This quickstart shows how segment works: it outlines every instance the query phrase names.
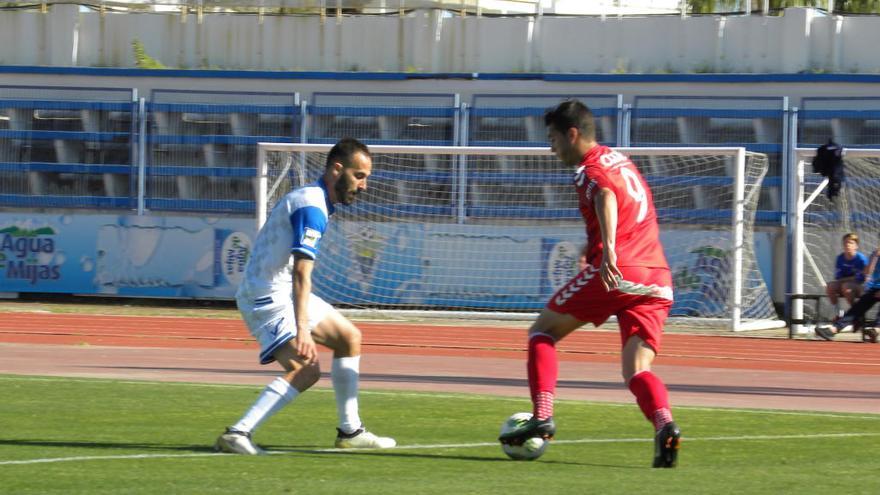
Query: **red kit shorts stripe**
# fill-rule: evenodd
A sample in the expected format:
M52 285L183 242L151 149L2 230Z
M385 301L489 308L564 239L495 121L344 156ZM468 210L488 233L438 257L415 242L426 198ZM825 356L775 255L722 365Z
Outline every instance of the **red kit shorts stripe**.
M637 335L658 353L660 348L663 326L673 303L671 273L667 268L620 267L623 276L618 289L607 291L601 281L598 268L588 266L553 295L546 307L552 311L570 315L582 321L592 323L596 326L603 324L610 316L617 315L622 345L633 335Z

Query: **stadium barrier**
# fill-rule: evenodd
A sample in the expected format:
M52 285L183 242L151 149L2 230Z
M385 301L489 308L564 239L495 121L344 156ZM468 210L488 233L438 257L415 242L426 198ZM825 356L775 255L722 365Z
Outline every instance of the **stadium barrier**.
M256 149L258 141L329 143L346 134L361 135L371 144L471 145L478 144L514 146L542 145L541 112L569 95L479 94L466 104L455 94L313 93L307 101L297 93L220 92L156 90L146 99L130 89L0 86L0 208L23 212L58 208L67 211L132 213L195 214L251 218L256 212ZM791 206L795 148L802 154L831 137L850 149L872 147L880 137L880 98L804 98L802 110L788 104L785 98L746 98L637 97L627 106L622 95L576 95L594 107L601 142L617 146L661 144L667 147L734 145L768 155L770 170L763 183L755 225L771 235L758 250L761 267L773 293L791 293L793 269L783 278L767 265L790 265L787 248L780 253L775 239L791 228ZM518 211L524 220L533 219L535 209L567 202L565 184L546 172L540 161L531 180L515 172L516 165L497 158L491 165L476 165L467 192L472 200L468 208L451 207L454 214L469 221L486 221L505 211ZM419 171L400 172L403 180L420 173L421 181L402 180L387 200L408 204L423 190L433 186L434 207L443 208L461 194L461 183L443 174L443 165L430 157L421 158ZM703 187L693 187L681 210L688 215L712 211L712 195ZM504 185L485 179L487 171L505 179Z

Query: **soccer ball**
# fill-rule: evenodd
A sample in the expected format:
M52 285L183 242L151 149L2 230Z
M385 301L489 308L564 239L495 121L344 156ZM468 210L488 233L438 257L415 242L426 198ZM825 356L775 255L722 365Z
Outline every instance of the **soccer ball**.
M539 437L533 437L524 441L522 445L516 445L502 444L502 448L505 454L512 459L517 460L534 460L540 457L544 452L548 443L543 439ZM502 435L518 427L532 418L532 414L527 412L520 412L512 415L504 421L501 427L501 433Z

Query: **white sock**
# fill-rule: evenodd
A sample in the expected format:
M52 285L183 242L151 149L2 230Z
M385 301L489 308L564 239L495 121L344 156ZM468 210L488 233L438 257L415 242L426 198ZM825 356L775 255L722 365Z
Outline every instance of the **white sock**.
M252 432L264 421L280 410L292 401L299 395L299 391L291 386L285 379L279 377L268 384L257 399L250 408L236 424L232 426L232 429L244 432Z
M838 317L843 317L845 313L845 310L841 309L838 309Z
M331 377L336 399L339 422L339 429L346 433L354 432L362 426L358 410L359 365L361 356L334 358L332 362Z

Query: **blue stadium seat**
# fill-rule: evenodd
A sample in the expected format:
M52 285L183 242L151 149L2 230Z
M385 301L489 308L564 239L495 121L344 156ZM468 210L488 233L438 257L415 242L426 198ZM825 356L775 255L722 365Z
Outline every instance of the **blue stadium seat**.
M850 148L867 147L876 147L880 141L880 98L874 97L804 97L798 116L799 130L798 147L817 147L832 139L836 142Z
M547 147L546 129L543 122L543 114L549 108L558 104L565 99L574 98L584 102L593 111L597 124L597 141L609 145L618 145L618 120L622 98L618 95L590 95L584 94L544 95L500 94L478 94L473 96L468 119L468 146L522 146Z
M293 93L223 92L170 90L153 90L148 108L151 126L148 138L148 208L160 210L198 211L249 214L255 210L253 183L255 173L257 142L293 142L299 140L300 129L299 96Z
M0 86L0 114L5 116L6 125L0 128L0 204L8 206L43 207L129 208L132 204L131 176L135 136L134 126L136 109L133 89ZM125 116L120 122L108 123L110 115Z
M638 96L633 100L631 146L741 146L750 151L767 154L769 162L769 169L759 203L759 209L776 211L781 208L781 192L778 185L782 174L782 147L784 122L786 115L785 99L781 97L701 97L679 96ZM696 208L712 206L713 190L705 187L694 187L692 201Z
M308 106L307 142L320 143L332 143L343 137L354 137L368 144L409 145L454 145L458 143L456 120L459 112L458 96L453 94L400 94L378 93L340 93L318 92L313 94Z

